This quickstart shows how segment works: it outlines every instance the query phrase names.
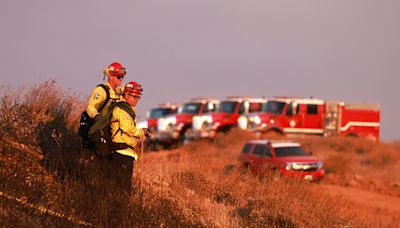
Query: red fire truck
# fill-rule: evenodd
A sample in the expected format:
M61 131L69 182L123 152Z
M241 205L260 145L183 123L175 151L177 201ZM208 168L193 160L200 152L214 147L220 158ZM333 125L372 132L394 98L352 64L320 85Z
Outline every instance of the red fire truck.
M190 101L184 104L179 108L177 113L163 117L158 120L158 129L157 133L153 136L157 141L160 144L165 147L169 147L175 145L179 145L183 143L185 139L185 134L187 130L192 127L193 116L205 113L209 113L215 111L220 101L215 99L209 98L195 98Z
M160 104L159 105L155 107L150 109L146 114L146 120L140 122L136 125L140 128L147 128L151 130L153 132L157 132L157 127L158 119L165 116L176 113L179 106L177 104L169 103L171 102L168 102Z
M233 97L228 97L221 102L217 109L215 113L211 113L200 115L194 117L193 124L191 129L187 131L186 138L190 140L194 139L207 138L216 138L218 132L225 132L229 131L232 127L236 127L238 123L238 119L240 115L249 113L258 112L261 110L262 105L266 102L265 98L234 97Z
M271 132L288 135L314 135L329 136L333 135L362 137L374 140L379 141L380 119L380 104L354 103L348 103L336 101L326 101L312 98L308 99L284 97L274 97L264 104L261 112L240 116L238 123L239 127L255 133L260 136Z

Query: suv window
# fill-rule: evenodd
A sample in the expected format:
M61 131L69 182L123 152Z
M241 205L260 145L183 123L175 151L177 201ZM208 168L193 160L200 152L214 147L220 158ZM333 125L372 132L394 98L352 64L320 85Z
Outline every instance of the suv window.
M265 150L264 156L265 155L267 157L272 157L270 147L269 146L265 146L264 150Z
M302 149L304 148L298 147L281 147L279 148L275 148L275 152L277 157L295 156L310 156Z
M248 154L252 146L252 144L248 143L246 143L243 148L242 151L243 154Z
M268 148L266 145L257 144L254 149L253 154L256 155L262 156L266 155L266 152Z
M261 144L256 144L256 145L253 152L254 155L270 157L272 157L270 148L269 147L269 146Z

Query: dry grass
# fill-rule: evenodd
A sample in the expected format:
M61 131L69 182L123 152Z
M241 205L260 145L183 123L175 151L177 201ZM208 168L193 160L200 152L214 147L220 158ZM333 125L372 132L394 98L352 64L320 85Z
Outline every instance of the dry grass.
M146 154L143 168L144 178L154 186L163 183L159 186L160 192L180 198L184 206L201 213L202 217L207 218L212 225L233 227L240 226L280 226L290 227L303 226L366 226L370 227L392 225L394 214L388 215L387 223L364 215L362 211L354 211L351 204L346 200L328 195L324 192L323 185L308 183L301 180L261 176L255 176L241 167L237 160L241 147L251 136L236 130L217 143L196 142L174 151L164 151L169 154L155 153ZM352 155L364 155L373 156L374 152L369 151L376 147L362 142L343 141L339 139L311 139L303 142L311 147L315 155L329 157L325 164L331 171L330 175L347 176L353 167L351 159ZM391 166L396 162L390 162L376 166L371 169L380 169L384 166ZM334 151L320 152L321 147ZM388 145L378 145L377 148L386 148ZM399 160L393 154L390 159ZM359 154L361 150L365 150L365 154ZM335 180L328 180L329 184Z
M97 167L95 162L88 160L88 156L81 151L80 139L77 135L76 131L83 102L75 95L65 94L52 79L29 89L23 88L2 90L0 109L0 121L3 129L0 133L0 192L4 195L0 196L0 226L32 227L31 226L69 227L77 224L68 220L65 216L74 216L90 223L95 226L110 227L132 224L139 226L205 226L201 222L186 215L184 210L180 209L173 198L168 198L153 191L151 187L137 181L135 189L131 196L132 203L127 202L126 195L122 194L120 188L105 178L97 171L105 167ZM45 212L42 208L48 208L51 212Z
M136 163L133 192L128 200L119 187L100 175L97 168L81 152L79 140L75 132L79 115L83 103L77 96L66 94L51 80L30 89L16 97L9 94L20 94L11 90L3 90L0 107L0 123L4 130L0 132L0 191L23 199L27 202L53 210L65 215L74 216L99 227L129 226L140 227L155 226L178 227L186 226L203 227L378 227L399 226L399 216L395 212L356 207L346 197L329 194L327 186L340 186L356 188L390 196L400 196L399 163L400 143L378 144L360 139L330 138L305 138L299 140L318 157L324 159L328 174L321 184L310 183L297 179L280 177L272 174L254 175L239 164L238 158L243 143L253 136L238 130L234 130L213 143L202 141L191 143L175 150L145 153L143 158ZM0 197L0 226L15 226L19 227L44 226L70 227L79 225L64 218L40 211L9 198Z
M400 196L400 189L395 186L400 186L400 176L398 175L400 168L400 147L398 143L375 143L364 139L350 138L332 138L320 139L317 138L313 139L301 139L302 143L310 148L316 155L324 160L325 167L330 175L327 176L325 182L333 184L340 184L344 186L350 186L392 195L396 196Z

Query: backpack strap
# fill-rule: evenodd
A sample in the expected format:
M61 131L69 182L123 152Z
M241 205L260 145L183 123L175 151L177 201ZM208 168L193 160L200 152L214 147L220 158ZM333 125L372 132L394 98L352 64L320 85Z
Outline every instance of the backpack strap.
M119 101L121 102L117 102L114 107L117 106L127 112L133 119L134 121L136 117L136 115L132 108L128 103L124 101ZM124 133L122 129L120 128L119 128L112 137L113 139L119 132Z
M128 103L124 101L119 101L121 102L117 102L116 105L117 106L127 112L133 119L134 121L136 117L136 115L132 108Z
M113 109L117 106L115 104L111 104L110 107L109 111L104 115L99 118L100 119L96 121L89 130L89 136L93 135L97 130L102 129L106 127L110 124L111 120L111 117L113 113Z
M100 84L96 87L102 87L105 91L107 96L106 99L100 107L98 111L100 113L102 110L106 105L109 101L110 100L110 96L109 87L107 85L103 84Z

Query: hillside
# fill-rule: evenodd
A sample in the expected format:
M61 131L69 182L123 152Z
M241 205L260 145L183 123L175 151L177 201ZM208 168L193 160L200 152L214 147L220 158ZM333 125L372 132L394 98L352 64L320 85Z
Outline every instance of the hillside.
M302 180L256 176L240 167L237 160L241 142L237 139L240 132L225 137L221 143L212 145L200 142L187 145L176 150L145 153L141 161L136 168L135 187L131 203L130 214L123 212L125 224L182 226L186 225L205 226L324 226L328 225L341 226L347 225L379 227L398 225L400 210L400 188L395 174L399 166L397 156L398 144L386 144L374 145L374 150L367 150L364 155L356 152L357 145L366 145L370 143L357 140L328 139L328 140L317 139L304 141L316 149L315 154L321 157L330 156L324 159L329 173L321 183L309 183ZM62 225L68 226L75 223L64 218L69 216L98 225L107 226L119 222L111 220L110 216L122 213L116 211L114 197L99 198L86 189L83 182L64 175L63 179L53 171L43 168L43 160L38 150L24 145L1 140L1 192L13 198L1 197L1 220L4 226L15 224L23 226ZM365 159L376 158L374 153L386 153L388 163L380 161L365 165ZM63 217L41 212L40 207L63 214ZM335 156L341 157L343 161L330 163ZM349 146L341 152L338 147ZM354 165L344 163L350 160ZM14 198L21 198L20 202Z
M177 149L154 152L145 152L135 166L134 189L127 203L116 187L92 174L90 157L81 153L79 139L76 133L77 120L82 104L77 96L64 94L53 81L33 87L27 94L6 92L1 98L0 113L1 132L0 137L0 227L53 226L61 227L82 226L164 226L169 227L184 226L207 227L327 227L396 227L400 225L400 142L377 143L355 138L306 138L296 139L316 156L324 160L327 176L319 183L310 183L302 180L271 175L255 175L240 165L238 158L243 143L253 137L237 129L226 135L218 142L194 142ZM22 94L18 98L6 94Z

